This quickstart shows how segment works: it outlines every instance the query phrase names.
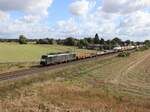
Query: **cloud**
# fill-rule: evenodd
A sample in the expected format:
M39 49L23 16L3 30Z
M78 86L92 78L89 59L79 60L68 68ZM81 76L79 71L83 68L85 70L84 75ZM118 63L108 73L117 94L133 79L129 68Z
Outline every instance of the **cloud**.
M53 0L37 0L39 1L35 0L13 0L13 2L9 0L0 0L0 10L3 11L22 11L26 13L37 14L35 15L39 14L46 15L48 14L48 10L47 12L49 6L52 4Z
M25 15L27 16L23 16L20 20L26 23L34 23L38 22L41 18L41 16L37 16L29 15Z
M120 16L118 15L109 13L105 13L104 10L103 12L100 6L99 8L97 8L95 12L90 14L90 15L85 16L87 17L82 18L82 22L80 23L83 23L79 26L81 27L83 31L81 31L85 34L90 35L95 35L95 33L99 33L99 35L107 37L108 40L108 37L113 37L116 33L115 29L117 25L115 23L116 19Z
M74 19L72 18L67 19L69 20L61 20L57 22L57 24L53 27L53 31L52 31L54 35L54 37L63 37L76 36L74 35L78 33L78 26Z
M96 33L98 33L106 39L112 38L116 36L117 36L123 39L124 40L128 39L135 40L140 40L149 39L150 37L150 33L149 35L150 29L150 22L149 17L150 19L150 15L149 11L146 11L144 10L150 6L150 1L144 0L136 0L132 1L128 0L116 0L114 3L114 0L103 0L103 3L93 11L92 12L88 12L88 14L85 13L81 14L85 16L79 16L79 19L80 21L74 23L79 33L78 34L83 36L83 37L87 36L91 36L95 34ZM78 12L78 9L76 5L74 12ZM69 26L68 22L66 21L64 26ZM79 15L77 14L81 15L80 13L74 14ZM75 4L76 2L78 3L80 1L76 1ZM70 30L70 26L68 29Z
M87 14L90 10L95 4L95 1L79 0L76 1L72 3L71 2L70 9L71 13L75 15L79 16Z
M83 16L79 17L80 21L74 21L76 20L71 18L67 20L60 21L57 23L57 27L55 28L56 30L54 31L63 32L60 34L68 36L70 35L71 36L83 37L92 36L96 34L94 33L99 33L101 35L105 34L105 37L107 33L108 38L111 34L112 36L112 32L114 33L116 25L115 25L114 21L116 20L117 16L114 14L108 14L102 11L101 8L98 8L96 11L90 14Z
M38 37L41 35L47 35L48 33L49 28L47 24L45 24L45 17L49 16L48 15L48 9L51 5L53 1L54 0L10 0L0 0L0 37L16 37L21 34L29 35L33 37ZM22 15L18 15L20 16L16 18L13 18L13 16L11 12L18 12Z
M9 14L8 14L4 12L0 11L0 20L1 22L9 19L10 18Z
M0 37L3 38L17 37L17 39L19 35L22 34L26 35L30 37L38 38L42 35L45 36L43 35L47 36L49 28L48 26L47 28L47 25L42 24L38 22L29 23L18 19L14 20L10 18L9 20L8 18L8 20L4 22L0 22Z
M124 14L133 12L143 9L147 7L150 7L150 1L148 0L114 0L116 1L112 0L103 0L103 3L102 8L103 6L103 11L110 13L122 13Z
M126 15L124 19L120 24L118 28L118 33L121 35L125 35L132 38L132 39L136 40L140 40L149 39L150 37L150 33L149 35L150 29L150 13L141 11L138 11L138 12Z
M77 27L75 22L71 17L69 20L65 21L61 20L63 21L58 21L57 24L58 26L57 27L60 32L69 33L73 33L77 31Z
M23 34L28 36L32 38L33 37L40 37L42 35L47 35L48 33L49 28L48 25L43 22L40 22L39 20L39 16L26 15L22 17L15 19L11 17L8 13L2 12L0 10L0 38L6 38L4 37L8 38L15 37L15 38L19 36L17 35Z
M12 0L0 0L0 37L17 37L21 34L24 34L30 37L39 37L43 38L52 36L53 37L61 37L76 36L81 37L94 36L96 32L101 36L106 38L104 39L109 39L117 36L123 39L139 40L150 39L150 19L149 21L150 15L150 0L101 0L103 4L99 4L98 0L74 0L72 3L68 4L69 9L73 15L65 19L57 20L51 27L46 17L47 17L48 13L48 8L52 5L53 0ZM15 18L11 12L19 12L19 17ZM74 18L74 15L79 16Z

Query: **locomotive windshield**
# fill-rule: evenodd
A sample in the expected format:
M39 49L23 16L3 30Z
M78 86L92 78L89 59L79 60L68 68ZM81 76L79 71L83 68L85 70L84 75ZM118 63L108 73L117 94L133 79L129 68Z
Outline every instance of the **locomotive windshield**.
M42 59L46 59L47 57L48 56L44 55L43 54Z
M46 54L45 56L44 54L41 58L41 62L45 62L47 58Z

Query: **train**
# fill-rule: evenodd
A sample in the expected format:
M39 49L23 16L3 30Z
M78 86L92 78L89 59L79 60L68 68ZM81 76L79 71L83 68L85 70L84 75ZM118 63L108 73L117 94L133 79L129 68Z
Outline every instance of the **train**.
M40 65L44 66L57 64L71 62L69 61L74 61L83 59L95 57L104 55L111 54L124 51L132 50L140 46L123 46L121 47L114 47L114 49L109 50L99 51L91 53L83 53L67 52L51 53L46 55L42 55L41 58Z

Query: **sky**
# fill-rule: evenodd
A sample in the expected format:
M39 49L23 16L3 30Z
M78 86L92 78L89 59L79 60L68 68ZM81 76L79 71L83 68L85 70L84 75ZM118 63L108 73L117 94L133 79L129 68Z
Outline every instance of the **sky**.
M102 37L106 39L111 39L115 37L118 37L124 40L130 39L136 41L142 41L150 38L150 0L0 0L0 38L18 38L21 34L26 36L29 38L63 38L72 36L77 38L92 37L97 33Z

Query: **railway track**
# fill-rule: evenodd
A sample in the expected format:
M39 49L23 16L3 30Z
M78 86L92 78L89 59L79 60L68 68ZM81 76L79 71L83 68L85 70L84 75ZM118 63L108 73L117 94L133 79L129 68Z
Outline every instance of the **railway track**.
M37 74L37 75L43 72L52 70L64 67L71 65L75 65L76 64L85 62L94 60L99 59L104 60L102 59L107 59L117 56L118 53L111 53L113 54L109 54L95 57L91 58L84 59L70 62L66 63L62 63L60 64L47 66L43 67L39 66L35 66L28 69L21 70L10 72L0 74L0 82L3 81L10 80L14 80L22 77L29 76ZM129 51L132 52L134 51Z

